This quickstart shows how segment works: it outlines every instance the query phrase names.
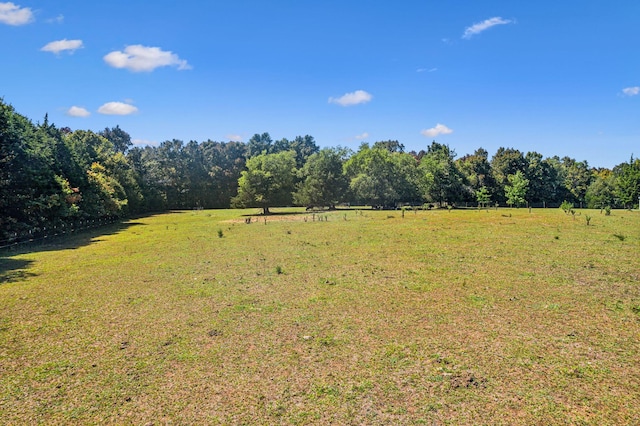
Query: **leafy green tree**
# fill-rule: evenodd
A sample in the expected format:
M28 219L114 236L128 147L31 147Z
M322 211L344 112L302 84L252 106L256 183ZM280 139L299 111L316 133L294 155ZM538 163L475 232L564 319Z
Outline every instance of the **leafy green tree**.
M478 207L486 207L490 204L491 200L491 196L486 186L482 186L480 189L476 190L476 199L478 203Z
M639 202L640 192L640 159L636 159L634 160L632 156L629 162L616 166L613 171L616 179L615 182L615 193L621 205L627 208L631 208L635 202Z
M516 205L514 206L519 207L526 203L525 197L527 193L529 182L522 171L518 170L515 174L509 175L507 177L509 184L505 186L505 192L507 203L511 206Z
M84 192L83 201L88 202L87 208L90 212L92 217L119 217L125 214L128 201L123 187L107 170L102 164L95 162L87 172L89 183L89 189Z
M522 153L518 149L500 147L491 159L491 167L494 179L495 179L497 189L495 194L497 201L505 201L505 186L509 184L508 180L508 176L514 174L518 171L525 173L527 168L527 162Z
M184 143L180 140L174 139L172 140L163 142L156 148L147 151L148 156L145 158L149 175L153 185L158 189L164 200L166 208L173 209L190 208L195 206L188 204L188 194L190 190L188 173L188 161L187 154L184 149Z
M292 193L294 189L294 177L296 172L295 151L286 151L273 154L262 154L249 158L246 164L247 170L243 171L238 181L238 195L232 199L232 205L236 207L258 207L263 209L263 214L269 214L270 207L291 205L292 201Z
M349 180L349 186L357 202L375 206L394 206L398 202L407 202L419 199L417 165L415 158L409 154L397 152L393 153L384 147L372 148L367 144L363 143L356 154L350 157L344 164L344 170Z
M343 163L347 153L345 149L339 148L325 148L311 155L299 171L300 182L294 195L294 202L299 205L308 206L327 206L333 209L336 204L345 198L349 182L343 171Z
M396 140L389 140L385 141L378 141L374 143L373 147L374 149L378 148L382 148L387 150L392 153L403 153L405 148L403 144L400 143Z
M602 209L606 207L611 207L615 205L615 187L616 181L615 177L611 171L606 169L595 172L595 177L587 189L585 196L588 208L598 208Z
M125 154L133 145L129 134L116 125L116 127L112 128L106 128L98 134L111 142L116 152L119 152Z
M119 186L124 194L124 198L122 198L116 203L120 205L119 215L125 215L133 213L139 213L145 211L145 198L140 184L139 177L126 156L121 152L117 152L105 162L104 168L108 176L116 182L111 184L115 191ZM126 198L126 203L122 201Z
M403 202L418 203L422 202L423 198L420 189L420 180L421 176L418 167L419 163L413 155L399 151L399 152L392 153L392 157L396 171L393 177L393 184L398 194L398 201Z
M554 161L550 159L543 159L542 155L536 152L529 152L524 156L528 167L524 171L525 176L529 181L529 185L526 199L530 202L543 204L559 202L563 194L562 190L563 180L560 176L558 169L554 165Z
M298 169L302 168L307 159L313 154L319 151L319 149L313 137L309 135L305 135L304 137L298 136L292 141L284 138L273 143L270 150L267 152L274 153L292 150L295 152L296 160L296 166Z
M237 184L242 172L245 169L247 145L239 142L217 142L209 140L199 144L204 158L204 162L211 185L211 190L205 207L228 208L231 203L231 199L237 195Z
M421 183L424 197L427 201L436 202L442 205L445 204L468 198L467 187L464 174L458 169L454 161L455 153L446 145L440 144L434 141L428 148L427 152L422 158L419 165L419 171L421 175Z
M586 161L577 161L569 157L563 157L561 163L564 170L564 187L567 192L567 198L574 202L576 204L582 205L585 201L586 192L591 182L593 176Z
M467 155L456 160L456 165L465 177L465 180L469 186L471 195L484 188L490 197L497 191L496 183L491 170L491 165L488 159L488 153L484 148L480 148L475 151L473 155Z
M266 153L267 154L272 153L273 146L273 141L269 133L265 133L261 134L254 134L247 144L247 150L246 154L248 158Z

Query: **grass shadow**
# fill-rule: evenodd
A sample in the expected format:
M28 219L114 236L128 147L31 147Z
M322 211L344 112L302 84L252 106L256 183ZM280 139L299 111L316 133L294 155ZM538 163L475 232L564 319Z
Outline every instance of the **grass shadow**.
M100 237L116 234L134 226L144 226L142 222L131 221L123 221L61 235L24 242L16 245L0 249L0 284L19 281L36 275L28 271L33 261L21 259L16 259L15 257L22 254L43 252L48 251L72 250L101 241Z
M27 271L28 267L34 262L30 260L14 259L10 258L0 257L0 285L2 284L20 281L36 275Z

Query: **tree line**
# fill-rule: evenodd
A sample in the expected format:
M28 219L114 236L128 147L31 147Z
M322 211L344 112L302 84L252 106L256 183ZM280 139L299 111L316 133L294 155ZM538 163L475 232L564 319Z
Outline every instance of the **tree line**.
M18 239L27 230L58 226L89 219L115 218L171 209L257 207L268 213L270 207L290 205L332 207L344 202L381 207L395 207L402 204L456 205L462 203L483 205L504 204L512 205L557 206L564 201L592 208L630 208L640 195L640 160L632 158L610 169L589 167L587 162L567 157L544 157L536 152L523 153L515 148L499 148L492 157L482 148L459 158L449 146L433 141L425 150L406 152L402 144L392 140L361 144L357 151L340 147L320 148L311 135L273 141L268 133L254 135L247 143L235 142L166 140L158 146L134 147L129 134L118 126L97 132L56 127L45 117L42 123L34 123L0 98L0 241Z

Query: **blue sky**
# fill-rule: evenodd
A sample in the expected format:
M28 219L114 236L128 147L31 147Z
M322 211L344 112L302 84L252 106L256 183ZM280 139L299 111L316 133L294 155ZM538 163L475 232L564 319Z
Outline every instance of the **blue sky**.
M492 155L500 146L540 152L544 156L569 156L598 167L611 167L640 154L640 2L635 0L601 1L582 0L500 1L483 0L419 1L282 1L111 0L107 2L78 0L0 2L0 97L34 121L42 121L45 114L59 127L98 130L119 125L139 144L158 144L166 139L197 140L247 140L255 133L269 132L274 140L310 134L320 146L343 146L356 149L362 141L399 140L409 150L425 149L432 139L449 145L460 157L483 146Z

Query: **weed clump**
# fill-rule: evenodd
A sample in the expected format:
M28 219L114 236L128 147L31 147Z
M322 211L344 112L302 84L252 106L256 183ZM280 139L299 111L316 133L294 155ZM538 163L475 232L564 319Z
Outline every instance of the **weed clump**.
M218 238L223 238L224 234L222 230L223 229L218 229L217 232Z

